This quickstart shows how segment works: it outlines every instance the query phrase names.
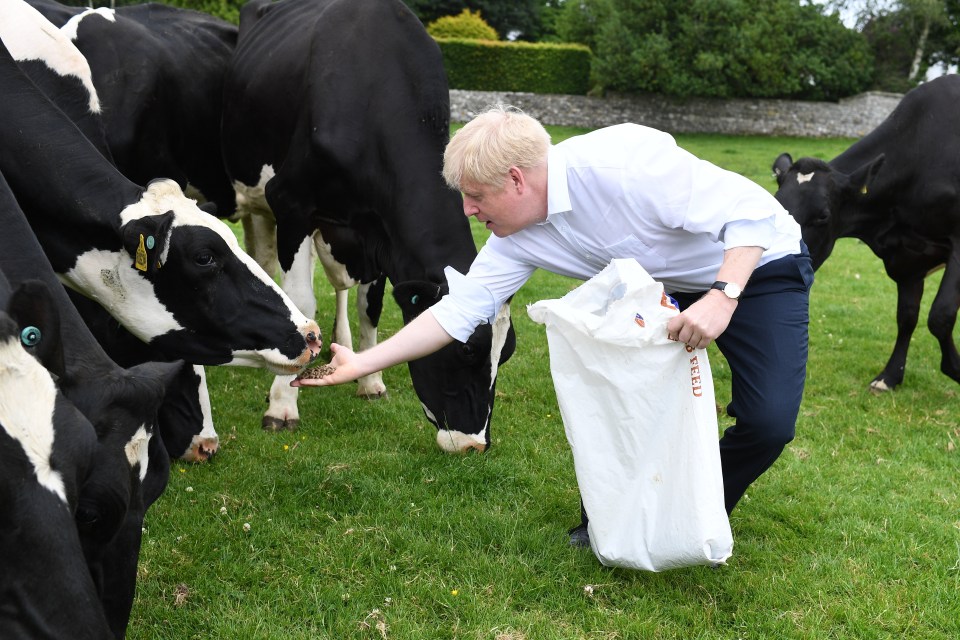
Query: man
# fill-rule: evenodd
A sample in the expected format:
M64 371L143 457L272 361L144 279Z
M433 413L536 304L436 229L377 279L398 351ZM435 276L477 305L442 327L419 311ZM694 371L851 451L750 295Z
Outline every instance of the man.
M678 147L670 135L631 123L605 128L551 146L548 132L536 120L513 108L497 106L476 117L453 136L445 152L443 173L448 186L462 191L465 215L476 217L492 234L465 276L447 268L450 293L388 340L361 354L332 343L334 373L318 379L294 381L299 386L320 386L343 383L378 370L427 355L454 340L465 341L479 323L492 322L497 310L538 268L586 281L598 273L614 258L633 258L677 300L682 311L667 325L668 337L699 349L714 341L732 369L732 399L726 412L737 421L720 439L726 511L730 513L750 484L771 466L793 437L806 375L809 289L813 280L812 266L796 222L767 191L747 179L699 159ZM583 512L581 525L571 530L571 545L588 545L587 514Z

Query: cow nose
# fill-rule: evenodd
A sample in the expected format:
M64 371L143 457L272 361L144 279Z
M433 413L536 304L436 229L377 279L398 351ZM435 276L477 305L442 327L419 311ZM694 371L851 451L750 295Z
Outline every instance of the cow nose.
M322 344L322 339L319 331L309 330L305 335L306 343L311 355L311 361L320 355Z

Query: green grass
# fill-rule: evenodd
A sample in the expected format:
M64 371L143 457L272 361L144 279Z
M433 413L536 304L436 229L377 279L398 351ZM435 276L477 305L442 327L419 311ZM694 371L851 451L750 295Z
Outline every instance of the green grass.
M872 396L866 386L888 358L895 332L895 290L878 261L861 243L844 239L818 274L811 301L811 353L807 386L796 438L772 469L753 486L732 517L735 551L727 567L681 569L658 574L601 568L590 552L566 546L566 530L578 520L578 498L571 457L554 397L543 328L528 320L525 304L561 295L579 283L540 272L519 293L513 306L518 352L501 370L490 452L463 456L443 455L434 443L435 429L424 419L404 366L385 372L390 398L372 403L355 398L352 385L301 393L301 431L269 435L258 427L271 377L261 371L224 367L207 371L222 450L209 465L174 464L169 489L148 513L136 599L128 637L135 639L483 639L500 640L953 638L960 637L960 552L958 386L939 373L939 352L922 323L914 337L904 384L894 393ZM773 191L769 167L779 152L832 157L850 141L679 136L680 143L701 156L749 176ZM730 372L715 352L712 361L719 403L727 402ZM322 329L329 331L333 292L318 283ZM395 305L388 303L381 334L392 334L400 325Z

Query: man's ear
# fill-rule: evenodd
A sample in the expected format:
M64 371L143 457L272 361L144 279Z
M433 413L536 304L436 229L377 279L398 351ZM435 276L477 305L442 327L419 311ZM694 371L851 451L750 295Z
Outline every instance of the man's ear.
M124 249L129 253L133 260L132 265L135 269L144 273L151 274L162 267L161 259L166 253L167 244L174 215L172 211L158 215L146 216L129 222L121 228Z
M508 171L508 176L511 181L511 186L519 192L521 194L526 185L526 177L523 172L523 170L513 165Z

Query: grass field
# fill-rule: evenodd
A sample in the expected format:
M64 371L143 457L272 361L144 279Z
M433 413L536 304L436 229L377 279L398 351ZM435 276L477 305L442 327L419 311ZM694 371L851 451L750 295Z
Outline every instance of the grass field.
M602 568L589 551L568 548L565 532L580 516L571 456L553 394L544 328L529 321L524 305L564 294L579 283L538 272L512 304L519 349L500 373L490 452L456 457L440 453L403 366L385 372L390 398L375 403L356 399L351 385L301 393L301 430L271 435L258 427L271 377L261 371L233 368L207 370L222 450L209 465L174 464L168 490L147 515L136 600L128 636L134 639L438 639L489 640L768 639L950 639L960 637L960 551L958 386L939 373L939 353L923 322L914 337L904 384L896 392L874 397L866 387L888 358L895 334L895 291L877 259L859 242L843 239L817 276L811 299L811 350L807 387L795 441L748 493L732 517L735 550L728 566L650 573ZM680 144L773 190L769 166L780 151L831 158L851 141L680 136ZM711 353L719 404L728 401L729 374L719 354ZM321 328L330 331L333 293L318 282ZM381 329L385 337L398 329L398 311L390 301ZM553 128L555 142L575 131Z

